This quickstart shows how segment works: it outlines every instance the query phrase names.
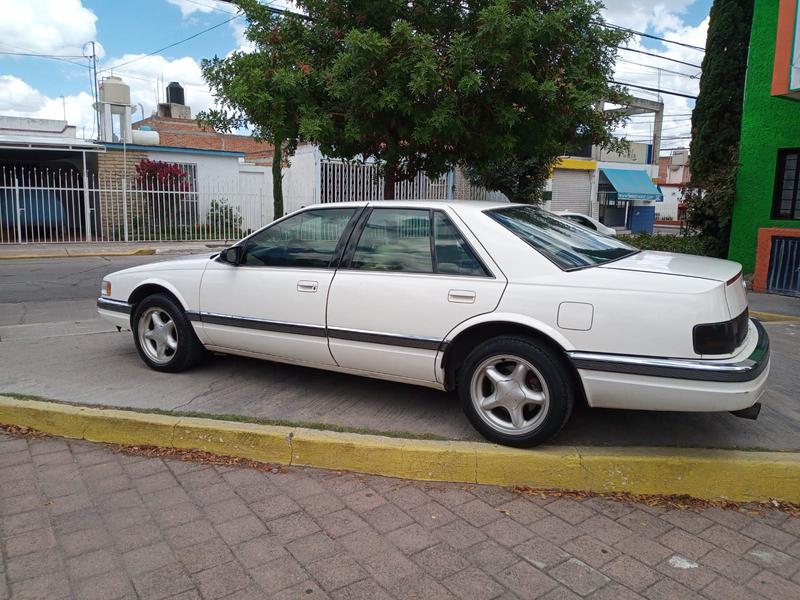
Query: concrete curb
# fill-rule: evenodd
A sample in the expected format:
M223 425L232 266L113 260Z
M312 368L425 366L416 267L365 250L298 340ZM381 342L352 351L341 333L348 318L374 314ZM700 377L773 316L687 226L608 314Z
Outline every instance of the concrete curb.
M35 253L27 254L0 255L0 260L42 259L61 258L98 257L117 256L130 256L153 255L157 253L155 248L139 248L139 249L124 251L102 251L80 252L44 253L39 254Z
M800 453L663 448L608 448L544 447L533 450L522 450L475 442L414 440L290 427L270 426L68 405L0 396L0 423L25 427L54 435L97 442L192 449L272 463L353 471L408 479L605 492L626 492L638 494L687 495L704 499L728 499L738 501L762 501L772 499L800 502Z
M787 315L775 313L756 311L751 310L750 313L751 316L758 319L763 322L793 322L800 321L800 317L791 315Z

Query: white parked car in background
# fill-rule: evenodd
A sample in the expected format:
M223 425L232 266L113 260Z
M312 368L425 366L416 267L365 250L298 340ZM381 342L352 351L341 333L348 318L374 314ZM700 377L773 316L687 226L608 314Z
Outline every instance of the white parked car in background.
M616 230L587 215L569 211L561 211L554 214L578 224L605 235L612 236L616 236L617 234Z
M671 411L737 411L740 416L756 417L769 370L768 338L762 325L749 318L740 265L729 261L686 255L641 251L536 208L512 204L391 201L313 206L283 217L216 255L166 261L126 269L106 276L98 303L99 314L123 329L131 329L138 353L146 364L157 371L183 371L198 362L206 350L278 361L457 391L468 419L486 438L503 444L531 447L560 431L577 401L593 407Z

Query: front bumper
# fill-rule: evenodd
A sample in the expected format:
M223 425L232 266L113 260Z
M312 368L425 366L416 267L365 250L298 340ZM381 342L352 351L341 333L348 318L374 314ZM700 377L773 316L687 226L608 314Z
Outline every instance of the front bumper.
M132 310L132 306L127 302L101 297L97 301L98 314L105 320L122 329L130 329L130 317Z
M568 353L582 380L589 404L596 407L655 410L700 411L733 411L745 409L757 402L765 389L770 359L769 339L765 328L756 320L751 320L758 335L756 346L747 358L731 362L714 360L673 359L577 352Z

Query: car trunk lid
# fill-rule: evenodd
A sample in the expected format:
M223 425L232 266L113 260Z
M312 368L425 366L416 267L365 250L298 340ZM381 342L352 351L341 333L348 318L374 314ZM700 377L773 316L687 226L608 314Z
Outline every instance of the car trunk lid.
M721 259L692 255L650 251L643 251L634 255L600 266L600 268L655 273L674 276L690 277L718 281L724 284L727 304L732 318L741 314L747 307L747 300L741 265L735 262Z

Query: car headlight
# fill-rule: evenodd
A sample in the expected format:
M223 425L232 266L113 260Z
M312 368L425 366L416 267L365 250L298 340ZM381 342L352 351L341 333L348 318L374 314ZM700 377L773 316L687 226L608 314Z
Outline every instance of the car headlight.
M106 297L111 297L111 282L106 280L103 280L101 286L101 296Z

